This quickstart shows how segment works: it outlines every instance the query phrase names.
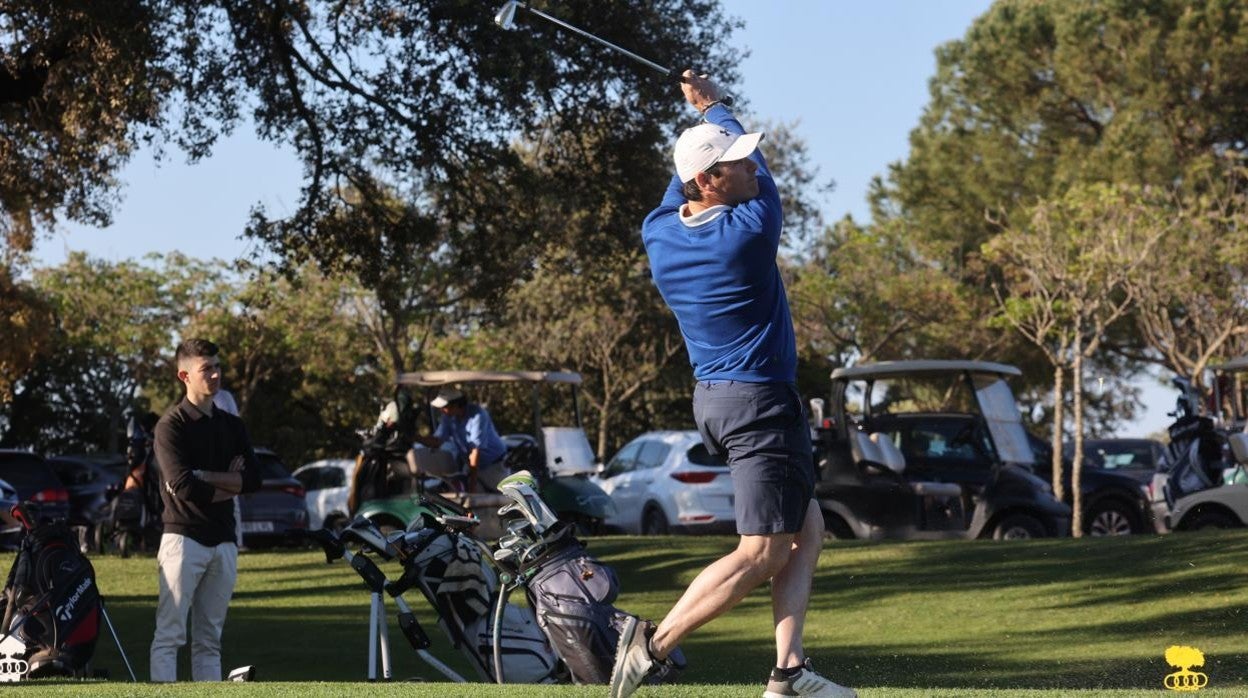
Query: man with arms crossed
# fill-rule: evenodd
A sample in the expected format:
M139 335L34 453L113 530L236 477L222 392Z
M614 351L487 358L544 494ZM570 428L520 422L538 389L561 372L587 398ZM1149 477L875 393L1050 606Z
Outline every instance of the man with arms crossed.
M655 283L679 321L696 378L693 403L695 420L708 451L725 454L732 470L739 546L701 572L657 627L632 618L622 630L611 683L611 698L626 698L667 661L668 654L689 633L734 607L746 594L770 579L777 652L764 696L853 697L856 693L817 674L804 654L802 634L812 581L822 542L823 522L813 498L814 471L809 433L796 387L796 347L787 299L776 261L782 223L780 195L757 145L763 134L747 134L720 99L715 84L687 70L682 88L687 101L702 113L706 122L683 132L673 152L677 171L659 207L645 218L642 233Z
M192 634L191 654L192 678L196 681L220 681L222 677L220 652L222 631L237 572L237 548L235 542L235 495L260 488L260 476L257 461L241 419L214 407L214 396L222 385L218 347L205 339L188 339L176 350L177 377L185 385L185 398L167 411L156 426L155 451L162 475L163 531L159 553L159 592L155 632L150 651L151 681L176 682L178 648L185 645L188 612L191 616Z

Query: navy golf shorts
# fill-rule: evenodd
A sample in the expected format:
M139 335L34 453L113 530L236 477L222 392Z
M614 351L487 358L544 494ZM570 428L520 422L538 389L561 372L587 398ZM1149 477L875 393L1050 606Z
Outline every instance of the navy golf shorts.
M729 465L734 488L736 527L740 535L755 535L799 532L813 495L815 477L809 429L796 386L790 383L748 383L730 381L713 383L698 382L694 391L693 405L695 420L705 445L713 455L724 455Z

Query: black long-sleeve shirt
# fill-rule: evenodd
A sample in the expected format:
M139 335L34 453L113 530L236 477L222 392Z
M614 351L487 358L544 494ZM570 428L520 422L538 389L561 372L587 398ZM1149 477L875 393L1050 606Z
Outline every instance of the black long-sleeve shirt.
M155 452L162 476L161 498L164 504L162 519L165 532L184 535L207 547L235 540L234 499L212 502L216 488L194 476L193 471L228 472L230 463L236 456L243 456L242 493L259 490L261 478L258 463L241 418L213 408L210 416L204 414L185 398L168 410L158 423L155 430Z

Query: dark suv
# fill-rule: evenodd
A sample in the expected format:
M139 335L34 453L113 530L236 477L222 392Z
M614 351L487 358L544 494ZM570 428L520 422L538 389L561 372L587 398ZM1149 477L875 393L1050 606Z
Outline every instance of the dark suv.
M1053 498L1050 486L1030 471L1035 459L1006 378L1021 373L1012 366L987 362L926 360L870 364L834 370L830 414L817 430L819 474L816 493L828 530L839 537L874 538L941 538L960 537L1008 539L1067 535L1071 508Z
M1122 535L1141 533L1153 530L1152 513L1147 484L1151 478L1152 470L1136 469L1132 471L1112 470L1091 465L1097 461L1085 456L1080 481L1082 508L1082 527L1085 534L1093 536ZM1032 440L1032 447L1037 457L1035 472L1048 482L1052 481L1052 448L1048 443L1029 434ZM1064 501L1072 503L1072 462L1070 458L1063 458Z

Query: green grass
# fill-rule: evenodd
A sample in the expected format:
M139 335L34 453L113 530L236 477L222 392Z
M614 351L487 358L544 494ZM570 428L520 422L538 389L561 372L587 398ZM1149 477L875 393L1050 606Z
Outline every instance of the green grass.
M1242 562L1248 554L1248 531L1204 534L1003 543L986 541L868 544L835 542L825 548L816 577L806 635L807 650L823 672L869 696L1100 696L1167 695L1161 679L1172 670L1162 656L1169 645L1191 645L1204 651L1210 684L1200 696L1248 695L1248 597ZM220 686L211 693L278 695L340 695L361 690L366 669L368 596L352 571L342 562L327 566L319 552L287 551L241 555L238 585L225 630L224 666L256 664L262 682L310 682ZM696 632L683 645L691 663L683 684L641 693L650 696L758 696L772 657L770 606L765 590L758 590L733 611ZM590 550L617 568L623 582L618 606L645 617L660 618L701 568L733 546L733 538L606 538L591 540ZM145 678L156 596L156 563L152 557L95 559L111 614L137 673ZM432 696L602 696L602 687L498 687L407 683L366 688L377 695ZM95 662L110 669L115 682L91 688L102 695L203 693L203 686L137 687L116 682L125 674L111 639L102 634ZM434 626L434 618L418 592L407 596L434 640L433 652L467 676L469 670ZM395 678L436 677L410 650L391 624ZM81 683L43 685L51 693L82 691ZM189 663L184 656L181 675L189 677Z

